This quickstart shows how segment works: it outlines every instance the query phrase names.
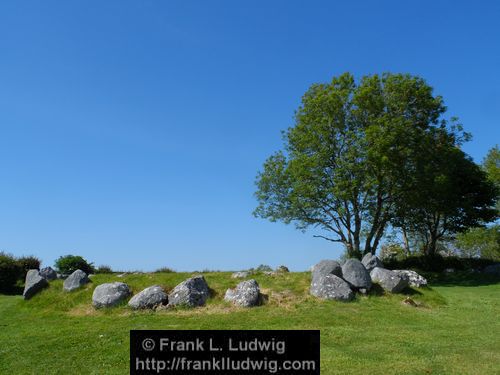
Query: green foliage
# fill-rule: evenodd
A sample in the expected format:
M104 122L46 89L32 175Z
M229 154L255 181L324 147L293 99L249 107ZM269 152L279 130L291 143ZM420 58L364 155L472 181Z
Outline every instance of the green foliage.
M172 269L168 267L161 267L154 271L154 273L173 273L176 272Z
M500 150L497 144L496 146L489 150L488 153L483 161L482 166L486 173L488 177L497 187L500 192ZM496 202L497 200L496 207L500 212L500 200L497 195Z
M389 243L382 245L381 250L379 254L379 257L382 261L387 262L385 261L399 260L404 259L407 255L403 247L400 245L396 243Z
M27 272L31 269L35 269L40 270L41 260L34 256L22 256L17 259L17 261L23 271L23 273L20 278L24 280Z
M88 263L84 258L80 256L70 255L66 255L58 258L55 263L55 266L61 274L68 275L79 269L88 274L95 272L93 268L92 263Z
M469 229L467 232L459 234L456 239L455 245L459 253L464 257L481 258L493 259L499 261L500 259L500 226L499 224L488 227L482 227Z
M494 261L488 259L470 258L462 258L454 256L445 257L435 254L437 255L414 255L397 259L384 260L384 267L388 269L412 269L427 272L442 272L446 269L453 269L457 271L466 271L482 269L486 266L494 263Z
M12 255L4 252L0 252L0 293L10 293L14 288L18 280L22 278L23 273L23 269L16 258Z
M113 271L111 267L106 265L99 265L95 270L95 274L109 274L113 273Z
M433 95L432 89L423 79L405 74L389 74L366 76L357 83L352 75L347 73L333 78L330 83L312 85L302 98L302 103L296 113L295 124L284 133L284 148L267 159L256 181L258 206L254 212L255 216L288 223L294 222L299 229L314 228L328 234L315 236L345 244L349 257L359 257L364 253L375 252L405 192L416 187L406 182L419 182L414 166L421 165L432 171L432 165L420 163L421 155L429 152L429 148L435 147L437 138L450 139L456 144L468 135L446 127L456 121L443 118L446 108L441 97Z

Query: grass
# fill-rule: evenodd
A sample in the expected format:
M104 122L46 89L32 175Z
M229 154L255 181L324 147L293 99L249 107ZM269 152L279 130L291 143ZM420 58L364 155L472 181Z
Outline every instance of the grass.
M259 275L255 277L269 300L265 305L250 309L236 308L223 301L224 290L238 283L225 272L214 272L204 274L213 294L206 307L189 310L180 309L158 312L134 312L125 305L111 309L96 311L91 307L91 294L97 284L113 281L123 281L129 284L135 293L148 286L159 284L169 290L191 274L183 273L128 274L121 278L111 274L100 274L93 277L93 282L81 290L69 294L62 292L62 281L51 282L50 287L29 301L23 301L20 296L0 296L0 374L56 374L65 373L88 374L125 374L129 372L129 329L321 329L321 374L500 374L500 285L499 280L484 275L459 273L440 277L431 277L431 287L420 290L407 289L406 293L421 306L413 307L402 304L405 295L381 295L375 290L370 296L358 296L355 301L348 303L318 300L308 295L310 273L291 273L275 276Z

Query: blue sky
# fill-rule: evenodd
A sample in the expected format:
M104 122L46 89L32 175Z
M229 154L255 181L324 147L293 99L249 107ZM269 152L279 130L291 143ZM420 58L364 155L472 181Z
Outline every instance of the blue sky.
M323 258L337 258L342 248L280 223L271 223L253 217L255 176L266 157L282 146L280 131L293 124L292 116L304 91L313 83L327 81L348 70L356 75L385 72L406 72L422 76L445 98L450 114L458 116L475 138L464 148L478 162L500 139L500 2L494 1L364 1L342 2L315 1L4 1L0 3L0 249L19 255L36 254L48 266L61 254L80 254L97 265L106 263L114 268L152 270L164 265L178 270L241 269L264 263L276 266L283 263L295 270L303 270Z

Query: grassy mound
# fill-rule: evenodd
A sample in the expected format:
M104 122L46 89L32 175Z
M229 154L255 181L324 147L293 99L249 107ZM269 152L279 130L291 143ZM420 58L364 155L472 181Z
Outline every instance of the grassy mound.
M0 373L30 374L35 373L54 374L68 372L83 374L128 374L129 329L321 329L321 374L343 374L360 373L383 374L399 373L474 374L494 374L500 372L500 355L498 348L500 301L498 280L475 274L460 274L431 278L431 288L419 289L407 289L404 295L385 295L375 288L369 296L357 296L355 301L347 303L318 300L308 295L310 273L288 273L276 276L259 274L255 276L268 300L264 305L252 309L237 308L223 301L225 290L239 283L226 272L203 273L213 293L205 307L193 309L176 309L158 312L130 310L125 304L111 309L97 311L91 307L91 298L94 287L104 282L123 281L130 285L134 293L157 283L168 290L191 275L187 273L128 274L121 278L114 274L100 274L93 277L92 282L80 290L70 293L63 293L61 280L52 281L49 287L29 301L24 301L18 296L0 296ZM405 305L401 302L409 295L419 307Z

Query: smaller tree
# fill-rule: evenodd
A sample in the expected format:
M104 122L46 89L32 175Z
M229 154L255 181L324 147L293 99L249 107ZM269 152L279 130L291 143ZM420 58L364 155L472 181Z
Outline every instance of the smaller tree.
M483 258L495 260L500 260L500 225L492 225L494 226L486 227L472 228L466 232L458 235L455 242L455 245L460 255L465 257L474 258Z
M94 269L92 263L87 262L84 258L80 256L70 255L65 255L67 256L62 256L55 261L55 266L61 274L68 275L79 269L88 274L93 273Z
M500 150L497 144L496 146L489 150L486 156L483 161L482 166L488 177L497 187L500 191ZM500 212L500 200L497 196L496 203L496 207Z

